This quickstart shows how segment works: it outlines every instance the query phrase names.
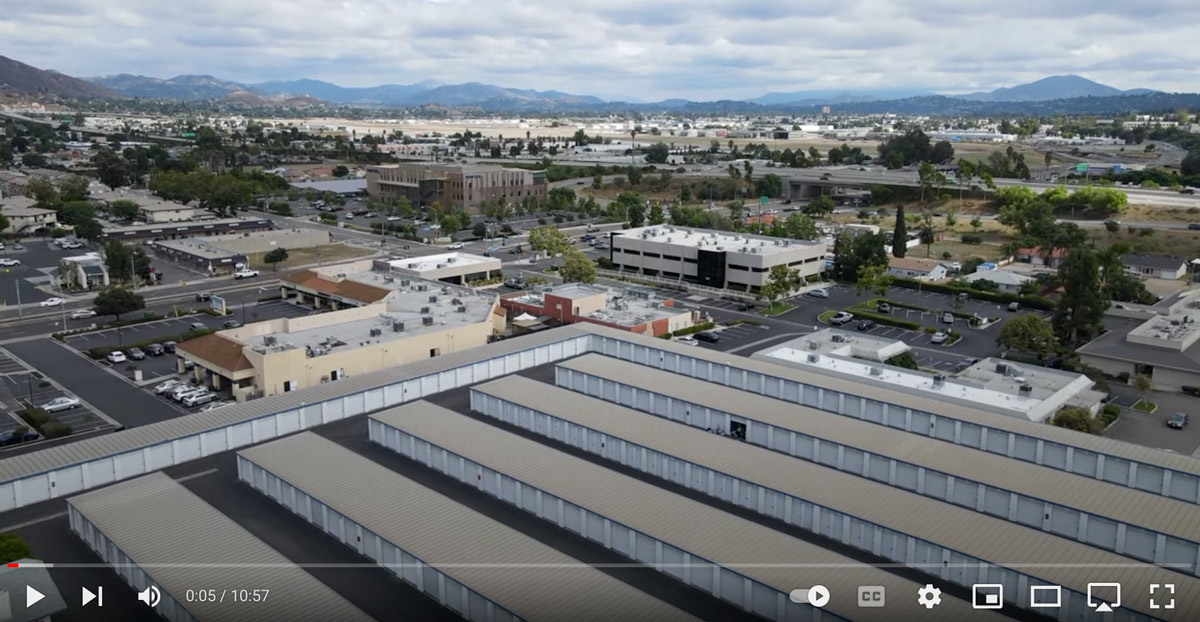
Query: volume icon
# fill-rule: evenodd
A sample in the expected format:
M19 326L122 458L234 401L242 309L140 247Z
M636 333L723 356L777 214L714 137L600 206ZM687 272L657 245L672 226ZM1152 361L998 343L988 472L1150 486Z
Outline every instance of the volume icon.
M138 593L138 600L151 607L155 607L159 604L161 595L159 588L152 585Z

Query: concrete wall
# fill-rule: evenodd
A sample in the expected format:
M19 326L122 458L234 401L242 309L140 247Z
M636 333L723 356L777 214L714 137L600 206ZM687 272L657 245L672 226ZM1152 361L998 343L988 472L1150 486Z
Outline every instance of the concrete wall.
M330 244L331 233L327 231L310 229L290 229L288 230L277 230L218 236L206 240L207 243L220 248L244 254L266 252L278 247L298 249Z

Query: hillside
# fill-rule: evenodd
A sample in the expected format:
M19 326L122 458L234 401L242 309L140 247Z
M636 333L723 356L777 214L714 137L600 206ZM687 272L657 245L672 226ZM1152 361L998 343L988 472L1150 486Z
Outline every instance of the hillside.
M14 93L65 98L115 98L120 97L111 91L98 85L53 71L40 69L0 55L0 89Z

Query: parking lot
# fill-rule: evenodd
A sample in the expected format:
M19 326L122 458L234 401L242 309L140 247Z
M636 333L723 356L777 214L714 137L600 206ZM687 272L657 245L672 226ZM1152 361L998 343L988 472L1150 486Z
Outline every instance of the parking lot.
M66 396L77 397L63 390L41 374L29 369L6 351L0 349L0 407L4 411L0 418L0 437L6 436L18 425L28 426L13 412L24 408L23 400L27 400L36 406L40 406L56 398ZM85 432L110 427L110 423L90 410L86 404L82 404L76 408L50 414L51 418L71 427L73 433Z

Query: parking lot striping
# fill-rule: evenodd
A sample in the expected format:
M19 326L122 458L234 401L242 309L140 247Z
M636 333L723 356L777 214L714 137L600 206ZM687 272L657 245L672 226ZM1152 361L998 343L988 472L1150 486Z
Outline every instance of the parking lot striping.
M0 528L0 532L6 533L34 525L54 520L68 516L68 512L64 511L12 525L7 526Z
M183 482L213 474L218 473L219 469L215 468L211 468L203 471L175 478L177 482Z

